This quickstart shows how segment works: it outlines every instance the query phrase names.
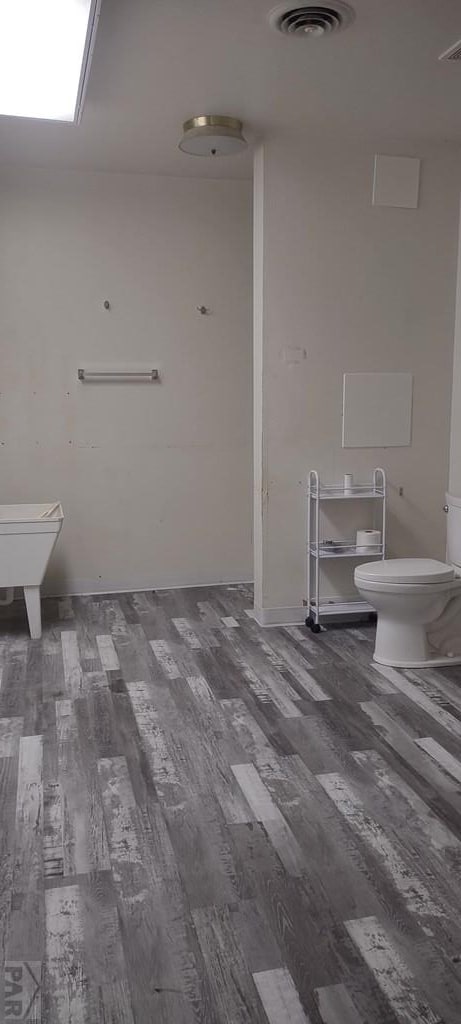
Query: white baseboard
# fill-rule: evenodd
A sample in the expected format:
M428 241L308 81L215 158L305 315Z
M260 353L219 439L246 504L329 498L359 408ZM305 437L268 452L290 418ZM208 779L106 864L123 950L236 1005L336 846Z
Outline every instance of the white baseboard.
M268 627L271 626L297 625L304 623L307 616L307 608L303 606L285 607L262 608L254 606L254 617L260 626Z
M224 587L240 585L252 585L253 581L239 578L226 580L209 580L189 583L168 584L164 581L155 583L154 581L148 583L144 580L140 586L139 580L128 586L126 581L118 583L113 581L78 579L70 582L66 585L60 584L55 585L51 583L42 587L42 597L55 597L88 596L100 594L137 593L166 590L192 589L199 587ZM21 590L16 596L21 596Z

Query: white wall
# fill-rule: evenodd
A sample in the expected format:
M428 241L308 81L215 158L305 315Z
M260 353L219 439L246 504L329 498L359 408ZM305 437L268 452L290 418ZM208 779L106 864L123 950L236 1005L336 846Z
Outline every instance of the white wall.
M389 475L389 555L445 557L445 518L442 511L448 471L460 168L458 151L447 148L414 154L422 157L420 207L416 210L371 207L373 154L384 150L378 145L339 149L273 138L258 157L261 194L254 203L264 207L255 223L262 267L255 271L255 282L263 278L263 286L255 291L256 317L262 325L258 358L263 367L260 472L262 479L262 569L258 587L263 620L270 621L270 609L299 609L305 594L305 484L308 468L317 468L325 482L340 482L344 472L352 472L357 480L368 478L374 465L383 465ZM343 450L341 444L342 388L343 372L408 371L414 374L413 438L411 448ZM352 587L332 571L325 588L332 595L352 594ZM286 361L285 348L306 348L307 358L295 364ZM404 497L398 497L398 486L404 487ZM413 154L400 146L395 152Z
M254 582L255 586L254 601L256 607L261 607L263 602L262 588L264 543L263 528L265 509L264 476L263 465L263 375L264 321L264 272L265 266L264 249L264 152L262 148L255 154L254 171L254 192L253 215L254 220L253 243L253 286L254 292L253 315L253 396L254 494L253 498L254 540Z
M454 366L453 379L452 406L451 431L449 490L454 496L461 497L461 232L460 230L458 257L456 305L455 336Z
M55 592L165 586L252 578L251 509L252 492L251 361L251 182L181 179L3 169L0 176L0 502L63 500L66 521L47 579L47 589ZM85 385L77 382L77 367L92 364L113 365L134 362L160 368L161 385ZM211 307L211 316L200 316L195 307L201 304ZM102 308L106 297L111 303L110 313Z

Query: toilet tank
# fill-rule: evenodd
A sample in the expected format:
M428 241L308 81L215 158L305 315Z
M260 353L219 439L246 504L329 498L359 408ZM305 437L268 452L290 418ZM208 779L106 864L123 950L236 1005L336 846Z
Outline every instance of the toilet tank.
M447 561L451 564L461 569L461 497L446 494L446 502L448 511L447 522Z

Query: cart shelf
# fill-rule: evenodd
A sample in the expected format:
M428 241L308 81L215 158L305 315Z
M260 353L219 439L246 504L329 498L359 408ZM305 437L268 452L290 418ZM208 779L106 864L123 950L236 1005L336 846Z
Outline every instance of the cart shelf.
M320 492L312 492L312 497L322 500L343 500L372 499L378 497L384 497L385 493L382 489L374 489L367 485L356 485L346 490L342 487L336 486L328 486L320 485Z
M315 543L310 545L310 554L315 557L319 556L319 559L327 559L348 558L359 559L368 558L383 559L383 545L369 547L365 550L353 544L341 544L341 543L325 546L321 541L318 552Z
M374 612L374 608L366 602L360 600L343 602L337 601L333 601L329 602L326 600L319 605L319 611L322 616L329 617L327 616L336 617L342 615L369 614ZM309 608L312 613L316 607L314 602Z

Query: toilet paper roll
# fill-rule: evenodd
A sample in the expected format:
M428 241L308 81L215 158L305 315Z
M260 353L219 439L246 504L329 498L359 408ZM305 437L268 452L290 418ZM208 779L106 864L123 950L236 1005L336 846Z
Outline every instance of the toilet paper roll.
M381 533L379 530L370 529L366 530L358 530L356 538L357 553L368 553L370 548L375 549L380 547L381 543Z

